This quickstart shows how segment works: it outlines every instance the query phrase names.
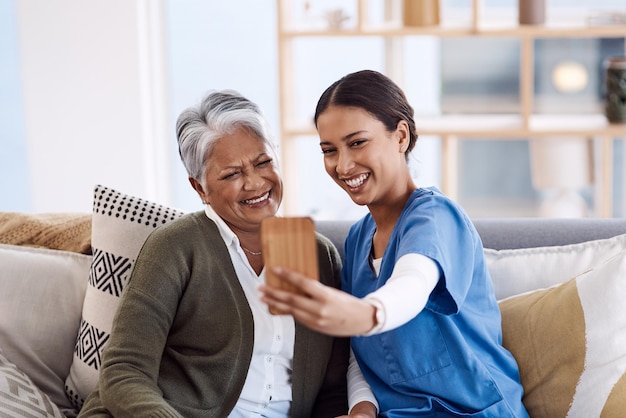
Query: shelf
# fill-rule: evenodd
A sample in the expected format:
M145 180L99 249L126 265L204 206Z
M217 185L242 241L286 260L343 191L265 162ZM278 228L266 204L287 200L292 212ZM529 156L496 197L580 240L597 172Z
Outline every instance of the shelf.
M538 115L531 115L529 119L529 128L524 127L522 117L516 114L508 114L476 115L461 114L457 115L429 116L416 116L415 120L419 136L452 136L469 139L473 138L486 139L516 139L534 137L565 136L588 137L601 136L626 137L626 124L612 124L608 123L605 116L600 114ZM289 136L318 136L315 129L311 124L303 123L288 124L285 133Z
M585 137L604 136L626 136L626 124L609 124L604 115L594 114L572 115L530 115L528 128L524 127L522 116L516 115L465 115L449 115L438 117L415 117L419 135L452 136L462 138L499 139L514 139L536 137L567 136Z
M622 38L626 32L626 26L612 25L591 26L583 23L578 24L548 25L543 26L537 25L510 25L498 23L485 23L476 28L468 26L446 25L427 27L402 27L395 25L381 26L383 25L369 26L365 25L361 28L351 28L331 30L323 29L284 29L280 35L287 38L304 37L359 37L363 36L378 37L432 36L440 38L451 37L467 37L471 36L486 37L550 38L570 37L585 38L596 38L600 37L613 38Z
M551 135L590 136L599 136L626 137L626 124L617 124L609 123L604 115L596 115L585 114L581 115L535 115L530 118L530 129L531 133L540 133L544 135Z
M511 38L519 40L519 88L514 101L508 106L498 108L499 114L474 114L416 115L415 120L419 136L433 136L441 138L442 190L454 200L459 194L459 145L462 140L502 140L554 138L568 138L593 139L599 152L596 162L596 188L595 203L597 216L610 217L612 213L613 175L613 139L626 139L626 124L609 124L603 114L540 114L539 98L535 94L535 40L549 38L626 38L626 25L600 13L594 16L577 7L548 19L545 25L518 25L517 14L483 6L484 0L472 0L470 13L452 13L444 15L440 25L428 27L406 27L401 25L399 16L391 11L391 0L385 0L383 17L377 21L369 18L368 0L357 0L356 14L345 28L329 29L326 21L308 22L308 26L293 20L292 0L277 0L279 80L281 115L281 144L286 179L298 177L298 167L290 162L289 154L297 137L318 137L310 119L293 120L294 96L294 49L300 46L295 40L303 38L323 38L330 42L337 38L351 38L372 37L384 38L384 71L402 80L404 76L402 67L405 51L399 47L403 38L410 37L456 38ZM285 180L286 193L285 212L289 213L296 203L288 197L295 196L298 188Z

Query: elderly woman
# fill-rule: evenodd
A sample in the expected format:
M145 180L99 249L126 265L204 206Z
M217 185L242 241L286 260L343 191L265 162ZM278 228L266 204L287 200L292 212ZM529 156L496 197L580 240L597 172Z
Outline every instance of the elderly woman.
M109 344L105 350L98 388L88 398L79 416L154 417L333 417L347 413L346 376L349 349L347 340L325 336L294 322L292 316L272 316L259 298L257 288L265 279L260 233L261 220L277 215L283 191L275 149L259 107L235 91L212 91L198 107L184 110L177 121L177 135L180 155L192 186L205 204L204 210L188 214L154 231L141 250L115 320ZM320 278L328 286L338 287L341 266L338 252L326 238L317 236Z

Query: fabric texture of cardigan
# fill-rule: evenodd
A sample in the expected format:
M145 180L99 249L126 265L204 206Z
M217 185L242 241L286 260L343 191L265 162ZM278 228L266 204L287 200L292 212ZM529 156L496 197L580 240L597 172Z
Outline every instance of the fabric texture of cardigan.
M146 241L138 257L115 319L110 341L103 354L103 365L97 389L87 398L79 416L156 417L226 417L234 407L243 387L253 350L253 317L224 243L215 224L201 211L186 215L155 230ZM292 380L292 405L290 415L294 417L332 417L347 413L346 375L349 353L348 339L328 337L296 324ZM339 288L341 264L338 251L329 240L318 234L318 254L321 282Z

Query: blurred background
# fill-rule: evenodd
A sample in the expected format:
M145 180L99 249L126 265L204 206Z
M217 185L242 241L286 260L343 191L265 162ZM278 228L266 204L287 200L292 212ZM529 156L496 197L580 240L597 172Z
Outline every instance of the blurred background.
M0 0L0 211L51 212L90 212L93 186L99 184L187 211L200 209L200 201L189 184L177 152L174 130L175 119L184 108L196 104L208 90L230 88L240 91L262 107L279 143L281 139L280 77L278 7L274 0L91 0ZM473 217L571 216L599 216L597 173L602 170L595 142L558 137L558 147L545 140L540 150L529 137L501 140L474 138L459 143L456 198ZM418 115L519 113L520 45L519 37L406 36L402 46L404 74L401 83ZM604 63L607 57L625 54L623 37L573 37L536 39L534 46L534 113L602 114ZM293 112L301 118L310 119L319 95L329 84L349 72L365 68L386 72L386 43L382 37L307 37L292 40L292 66L294 75ZM337 219L356 219L366 211L352 203L324 172L317 137L305 134L298 136L286 157L299 168L292 181L298 195L288 214ZM292 1L290 16L295 27L328 27L329 12L341 10L345 27L356 24L356 1L334 0ZM625 0L595 0L581 1L549 0L546 11L548 23L573 15L587 22L625 14ZM442 138L423 135L410 160L419 186L442 186ZM626 217L625 129L612 141L612 205L608 216ZM516 21L519 3L509 0L484 0L485 14L493 23ZM458 16L471 16L471 0L440 0L441 22L451 22ZM371 0L370 19L380 21L385 13L384 0ZM573 191L576 198L555 200L562 190Z

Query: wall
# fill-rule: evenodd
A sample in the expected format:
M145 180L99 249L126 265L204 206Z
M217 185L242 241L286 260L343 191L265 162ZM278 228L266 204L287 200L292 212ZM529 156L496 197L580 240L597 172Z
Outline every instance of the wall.
M198 0L178 1L156 0L0 0L0 86L2 90L0 112L0 210L40 212L70 211L91 211L92 187L98 183L186 210L198 209L199 201L189 184L177 153L174 132L175 119L183 108L196 104L209 89L234 88L261 104L273 129L278 127L278 110L275 1L236 0L220 2Z
M29 187L32 211L90 211L93 184L102 183L134 193L149 194L146 159L142 158L147 152L145 136L152 134L147 122L151 109L147 107L143 96L150 87L146 82L146 55L141 53L139 43L143 41L140 24L141 2L124 0L91 1L69 0L31 0L16 2L17 35L19 43L25 140L28 155Z
M274 0L240 0L218 1L194 0L171 0L166 2L166 19L169 80L170 118L172 127L179 113L187 107L197 104L205 93L213 89L235 89L257 103L263 110L272 131L278 133L278 97L276 27L276 5ZM171 129L169 150L172 173L172 200L174 205L189 210L198 210L200 201L188 182L186 173L178 156L173 128Z
M13 0L0 0L0 203L0 210L9 211L18 211L30 206L30 195L24 191L28 191L29 177L27 165L26 145L24 141L24 130L19 67L19 50L16 36L17 26L14 18L15 14L15 4Z

